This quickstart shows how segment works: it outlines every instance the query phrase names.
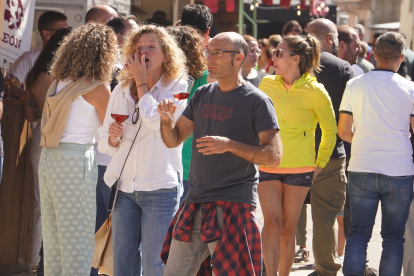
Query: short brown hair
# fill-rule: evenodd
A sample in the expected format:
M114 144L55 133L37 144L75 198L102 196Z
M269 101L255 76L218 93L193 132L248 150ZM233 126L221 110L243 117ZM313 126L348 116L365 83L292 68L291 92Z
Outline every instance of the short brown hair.
M319 72L320 70L320 53L321 49L320 42L317 37L312 34L309 34L306 36L288 35L283 38L283 40L286 44L288 46L289 50L298 55L299 55L300 59L299 66L301 74L308 73L314 76L314 71Z
M338 35L338 40L339 42L343 41L344 43L348 45L353 41L352 34L352 33L354 30L356 34L356 30L353 28L345 25L341 25L337 27Z
M268 40L270 45L272 45L275 49L278 45L282 40L282 36L281 36L278 34L274 34L270 36L269 36Z
M406 41L402 35L396 32L388 32L378 37L375 50L377 59L383 61L394 61L399 60L404 53L404 49L406 45Z

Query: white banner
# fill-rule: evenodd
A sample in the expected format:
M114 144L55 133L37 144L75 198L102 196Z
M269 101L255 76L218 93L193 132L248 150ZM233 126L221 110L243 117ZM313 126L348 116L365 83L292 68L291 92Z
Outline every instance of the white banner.
M0 35L0 64L3 64L3 59L7 59L7 63L13 62L22 54L30 49L34 18L35 0L1 0L1 20L0 27L1 31Z

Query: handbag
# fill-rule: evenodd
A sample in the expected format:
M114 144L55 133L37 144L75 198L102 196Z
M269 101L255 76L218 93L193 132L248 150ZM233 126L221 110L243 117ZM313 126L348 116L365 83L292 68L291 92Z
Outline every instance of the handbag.
M112 276L113 274L113 247L112 240L111 213L105 222L95 234L95 245L94 252L92 260L92 267L99 269L99 272L107 275ZM137 132L132 143L124 163L122 169L118 178L112 186L110 193L110 198L107 209L110 211L112 211L115 205L117 195L119 188L119 180L121 176L128 158L138 134L141 127L141 121Z
M113 274L113 248L112 239L111 218L110 214L108 218L105 222L100 228L95 235L95 247L93 256L92 261L92 267L99 269L99 272L107 275L112 276Z

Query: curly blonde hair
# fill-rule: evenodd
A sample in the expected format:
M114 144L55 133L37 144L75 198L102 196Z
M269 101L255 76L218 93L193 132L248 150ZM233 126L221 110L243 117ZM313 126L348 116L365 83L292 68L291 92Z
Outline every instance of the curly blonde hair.
M62 80L69 79L76 81L83 77L90 81L97 80L108 83L112 80L113 65L116 60L117 54L117 39L112 29L104 25L97 23L90 23L77 28L65 37L61 45L55 54L50 70L50 75L56 80Z
M166 60L162 65L163 78L161 83L166 84L180 77L187 72L186 64L186 58L183 51L178 46L174 38L163 28L152 25L143 25L138 29L134 29L129 32L128 35L129 36L124 44L122 52L123 54L123 64L125 64L128 57L136 53L136 46L142 35L146 33L154 33L158 37L161 48ZM132 95L137 95L136 83L131 73L124 69L120 72L118 79L121 81L124 80L123 87L131 84L130 90Z
M203 37L194 29L188 26L167 26L167 32L173 36L176 40L178 44L184 52L186 56L187 60L186 65L188 69L188 74L192 76L195 80L201 77L205 70L207 70L207 66L204 58L202 54L202 49Z

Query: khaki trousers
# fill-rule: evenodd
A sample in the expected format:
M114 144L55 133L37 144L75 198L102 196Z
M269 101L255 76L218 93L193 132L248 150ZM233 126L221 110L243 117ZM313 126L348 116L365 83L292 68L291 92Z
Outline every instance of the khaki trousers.
M307 204L303 204L300 214L297 224L296 233L296 245L301 246L306 246L307 240Z
M345 201L346 181L345 168L346 164L345 157L341 159L331 159L323 170L319 173L310 189L311 208L313 223L313 251L315 259L317 272L319 276L331 276L336 275L341 268L341 264L337 258L338 229L336 219L337 214L342 211Z

